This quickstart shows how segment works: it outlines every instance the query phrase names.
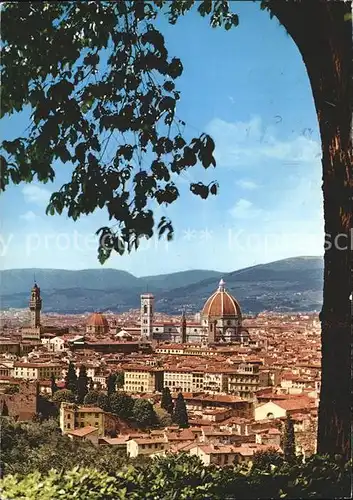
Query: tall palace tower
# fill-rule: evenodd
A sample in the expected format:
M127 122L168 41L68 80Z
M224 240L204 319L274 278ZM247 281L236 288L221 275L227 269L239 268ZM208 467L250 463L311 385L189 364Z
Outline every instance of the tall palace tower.
M42 305L42 300L40 294L40 289L37 285L36 283L35 283L31 291L31 295L29 304L31 320L31 327L32 329L36 329L40 328L40 316Z
M154 297L151 293L146 293L141 295L141 337L147 340L152 341L153 337L153 327L154 305Z

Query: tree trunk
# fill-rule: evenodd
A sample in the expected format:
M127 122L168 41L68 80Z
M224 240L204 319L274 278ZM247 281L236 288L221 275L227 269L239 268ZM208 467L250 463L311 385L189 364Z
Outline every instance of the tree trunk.
M296 1L272 0L269 5L271 11L280 21L299 48L308 73L318 118L322 145L323 187L325 230L324 279L323 305L320 317L322 326L322 372L318 427L318 454L340 454L347 458L351 457L351 427L352 375L351 371L352 315L350 296L352 292L352 272L353 268L352 249L353 231L352 227L353 161L351 128L353 95L352 90L352 23L349 18L352 2L310 0Z

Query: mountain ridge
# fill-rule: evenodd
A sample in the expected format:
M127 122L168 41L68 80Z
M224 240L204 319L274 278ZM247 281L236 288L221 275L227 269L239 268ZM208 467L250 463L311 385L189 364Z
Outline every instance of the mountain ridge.
M128 272L109 268L76 270L38 269L14 269L0 271L0 305L2 309L27 307L30 289L33 283L34 275L42 291L43 301L43 310L47 312L78 313L100 309L120 312L139 307L139 295L147 291L155 294L156 310L172 314L178 313L185 307L190 312L198 312L202 307L204 302L215 289L221 276L225 279L227 288L240 302L244 312L259 312L263 310L296 311L320 310L322 299L323 271L323 261L322 257L306 256L284 259L264 264L259 264L227 273L211 270L189 270L152 276L137 277Z

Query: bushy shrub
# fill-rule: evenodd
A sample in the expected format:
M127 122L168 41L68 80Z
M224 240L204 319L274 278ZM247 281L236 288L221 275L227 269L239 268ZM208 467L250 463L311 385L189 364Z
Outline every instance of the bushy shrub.
M352 471L352 463L344 465L337 460L331 460L327 457L313 456L307 463L298 463L294 466L286 464L272 467L271 473L257 470L246 473L236 466L231 466L222 468L214 465L204 466L197 457L180 454L153 459L148 466L121 465L116 471L107 472L84 468L80 469L76 468L66 472L51 471L45 475L40 475L37 471L22 478L11 475L5 477L1 484L3 500L25 499L30 500L64 499L86 500L133 499L160 500L204 500L274 498L299 499L314 498L318 499L347 497L350 493L350 483Z

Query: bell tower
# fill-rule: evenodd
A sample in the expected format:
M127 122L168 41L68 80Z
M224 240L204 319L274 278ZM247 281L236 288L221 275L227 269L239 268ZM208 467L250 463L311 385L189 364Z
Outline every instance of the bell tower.
M29 305L31 320L31 328L36 329L40 327L40 315L42 304L42 300L40 294L40 289L35 282L34 285L31 291L31 295Z
M153 326L154 304L154 297L151 293L146 293L141 295L141 337L152 342L153 338Z
M181 321L180 330L181 328L181 343L183 344L187 343L187 328L186 319L185 310L183 310Z

